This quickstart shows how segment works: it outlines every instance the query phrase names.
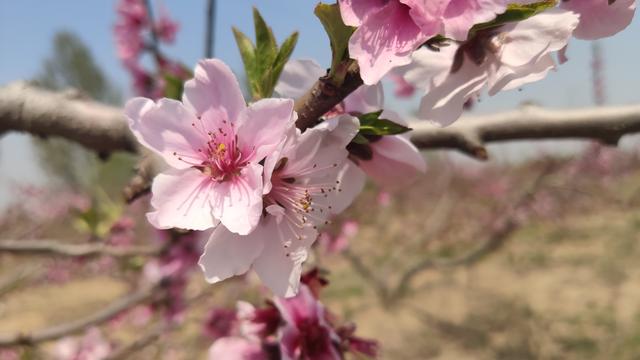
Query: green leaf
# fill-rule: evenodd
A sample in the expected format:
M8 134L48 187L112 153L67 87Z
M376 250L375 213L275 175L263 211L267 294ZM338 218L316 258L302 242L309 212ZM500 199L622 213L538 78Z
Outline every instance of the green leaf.
M256 91L253 95L255 99L263 98L269 96L268 82L270 78L266 73L270 71L277 55L278 49L272 30L266 23L257 9L254 6L253 11L256 38L255 65L255 78L258 82L254 83L254 87Z
M330 77L337 80L338 85L342 81L338 79L344 78L342 73L346 70L347 66L341 66L342 62L349 59L348 52L348 42L355 29L344 24L341 17L338 4L327 4L319 3L315 8L314 12L322 24L330 40L330 44L332 51L332 60L331 69L329 73Z
M475 25L470 31L469 38L478 31L496 27L507 23L525 20L544 11L557 5L557 0L545 0L529 4L510 4L505 12L499 15L492 21Z
M358 144L363 145L369 144L369 140L362 134L360 132L356 134L356 135L351 141L354 143Z
M254 72L255 66L255 56L256 51L255 47L249 38L243 33L235 27L231 27L244 65L245 70L248 75Z
M402 134L411 130L411 128L398 124L390 120L379 118L383 110L365 114L358 116L360 123L359 135L363 135L364 137L373 135L377 136L392 135Z
M256 100L271 96L278 79L286 63L289 59L295 47L298 37L298 33L294 31L283 43L281 47L278 46L272 30L267 24L257 9L253 8L254 23L255 31L255 46L246 35L234 27L233 32L243 61L249 87L253 99Z
M284 67L288 61L297 43L298 37L298 32L294 32L283 42L274 61L273 65L269 72L271 77L270 82L269 92L266 96L271 96L274 88L277 82Z
M184 89L184 85L183 80L170 74L165 73L163 76L165 83L164 93L164 97L172 99L179 100L182 98L182 94Z

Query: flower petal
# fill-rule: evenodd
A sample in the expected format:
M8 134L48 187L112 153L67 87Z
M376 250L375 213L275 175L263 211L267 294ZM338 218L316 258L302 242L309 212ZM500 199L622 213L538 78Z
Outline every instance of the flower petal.
M187 169L185 170L169 170L156 176L153 182L151 204L155 211L148 213L147 218L152 225L159 229L179 228L193 230L205 230L216 226L218 222L213 215L213 210L209 201L212 184L209 178L196 169Z
M290 99L275 99L272 98L260 100L252 104L241 113L238 119L236 134L238 135L238 139L241 151L245 154L253 153L251 160L257 162L262 160L270 153L276 149L279 144L283 141L287 132L293 128L297 115L293 110L294 102Z
M302 238L298 238L298 234L292 230L291 225L285 221L278 224L272 216L265 218L266 224L260 231L265 240L264 249L254 263L254 270L265 285L278 296L291 297L296 295L299 288L302 269L302 263L306 260L308 249L317 237L317 233L311 226L305 226L302 230L297 228L297 232L302 232Z
M405 137L396 135L397 136L385 136L375 142L371 143L371 147L373 151L373 159L366 161L361 161L359 165L376 183L390 190L399 189L406 186L416 179L417 174L426 172L425 160L417 148Z
M617 0L613 3L605 0L572 0L570 1L562 1L560 5L562 8L573 11L580 14L580 22L573 35L578 39L593 40L614 35L623 30L631 23L636 9L636 0Z
M170 166L179 169L185 169L190 167L195 163L200 164L204 157L197 151L198 147L204 145L207 141L204 135L191 125L198 121L194 114L177 101L169 99L161 99L156 103L146 98L134 98L125 104L125 113L129 120L129 125L133 134L141 144L160 155Z
M321 67L318 63L310 59L301 59L299 60L292 60L287 62L284 67L275 88L275 92L281 96L287 98L297 99L304 95L313 85L315 81L326 74L326 70Z
M409 64L411 52L434 34L425 34L414 22L409 14L408 8L396 1L390 1L381 9L369 15L351 37L349 43L349 52L351 57L357 60L360 67L361 76L365 84L372 85L376 83L390 70L394 67Z
M382 85L383 84L379 83L372 86L365 85L361 86L347 97L344 101L344 107L346 112L351 113L357 113L364 114L373 112L383 109L384 97Z
M242 169L240 174L229 180L216 183L214 190L211 194L210 200L214 216L230 231L242 235L246 235L252 232L258 224L260 220L263 205L262 198L263 187L262 186L262 166L258 164L249 164Z
M205 247L204 252L201 256L198 263L204 273L206 280L211 283L215 283L237 275L245 274L250 268L255 259L259 256L263 249L265 239L262 233L257 229L249 235L242 236L231 232L223 226L218 226L212 233Z
M339 0L340 11L342 19L346 25L355 27L360 26L368 14L379 9L385 5L385 0Z
M196 115L200 115L209 109L225 109L228 118L231 122L235 121L240 112L246 107L244 98L237 80L235 76L228 66L218 59L206 59L199 61L194 72L194 78L186 82L184 86L183 103L195 110Z

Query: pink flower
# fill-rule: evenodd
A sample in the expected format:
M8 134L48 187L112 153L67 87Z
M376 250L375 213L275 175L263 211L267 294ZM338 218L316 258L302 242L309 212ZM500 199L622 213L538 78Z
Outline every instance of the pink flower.
M414 0L339 0L342 18L346 25L357 27L349 42L349 54L358 61L362 78L367 85L374 85L392 68L410 63L411 53L433 36L439 34L461 41L466 40L469 31L474 24L489 21L506 9L507 1L503 0L440 0L436 1Z
M168 13L165 8L160 8L160 15L158 19L154 25L154 28L159 39L167 43L174 43L176 34L179 28L179 24L175 21L171 19Z
M326 233L323 233L320 238L321 244L326 249L327 253L339 253L347 248L351 239L356 236L359 230L359 226L357 222L353 220L348 220L343 223L340 232L337 236L333 237Z
M323 359L327 360L334 359L338 360L342 358L335 345L340 342L340 338L325 318L325 309L315 298L308 287L304 285L300 288L300 292L297 297L286 299L276 298L275 303L285 321L285 325L280 330L280 347L282 359Z
M215 339L226 337L231 335L238 321L235 309L217 308L213 308L209 313L205 322L204 329L205 336Z
M260 343L258 342L240 337L224 337L215 341L209 350L208 357L209 360L218 360L222 359L229 360L267 360L268 358L263 351Z
M323 123L302 133L296 130L291 131L288 138L266 158L264 165L264 213L255 231L245 236L234 234L222 225L213 231L199 263L208 282L215 283L236 275L243 274L252 267L265 285L280 296L292 296L297 293L303 263L306 259L308 250L317 237L317 227L325 224L330 216L344 210L351 202L360 189L353 190L341 181L342 168L346 162L347 152L345 147L358 131L357 120L349 116L343 116Z
M426 49L417 50L413 56L414 62L403 70L407 81L425 90L426 94L422 99L419 112L422 117L444 125L450 124L459 118L467 102L479 95L481 89L487 86L489 95L494 95L499 91L517 88L525 84L540 80L556 66L551 54L564 48L578 23L578 16L571 12L559 9L554 9L532 17L526 20L479 32L470 40L460 45L454 43L442 48L437 52Z
M631 22L635 13L636 5L635 0L617 0L613 1L605 0L562 0L560 7L577 13L581 16L579 24L574 32L575 37L581 39L592 40L611 36L625 29Z
M75 338L67 337L60 340L56 343L54 350L54 358L61 360L100 360L105 358L111 353L111 346L103 336L99 329L95 328L90 328L82 338Z
M405 137L400 135L371 139L370 144L361 146L356 144L350 144L350 150L359 167L352 166L345 170L345 183L355 188L362 187L364 183L364 177L359 168L363 169L378 185L391 189L396 189L406 186L415 179L418 174L427 171L424 159L417 148ZM324 72L320 66L312 60L296 60L287 63L275 88L278 94L293 98L298 98L303 95ZM355 116L376 111L383 109L384 99L382 85L378 84L373 86L362 86L351 94L338 106L325 116L330 117L345 113L351 114ZM407 125L398 115L390 111L384 111L381 116L402 125Z
M263 210L262 195L263 189L261 161L269 154L273 152L294 124L293 101L284 99L264 99L256 102L247 107L236 78L228 67L217 59L200 61L195 70L195 78L186 82L182 102L162 98L157 103L145 98L134 98L127 103L125 110L132 131L141 144L160 155L171 168L155 177L153 184L151 204L155 210L147 215L151 224L160 229L177 228L203 230L216 226L219 220L230 232L247 235L257 226Z

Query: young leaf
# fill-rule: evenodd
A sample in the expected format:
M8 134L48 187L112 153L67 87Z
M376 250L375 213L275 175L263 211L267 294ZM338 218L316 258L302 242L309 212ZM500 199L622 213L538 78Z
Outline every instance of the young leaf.
M298 37L298 32L294 32L283 42L274 61L274 63L271 72L270 93L266 96L270 96L285 65L289 59L297 43Z
M243 33L233 26L232 29L244 66L245 70L248 76L254 72L255 66L255 47L249 38Z
M382 110L379 111L365 114L358 116L360 123L360 128L359 133L365 136L380 136L401 134L411 130L411 128L398 124L390 120L378 118L382 114Z
M509 4L506 11L498 16L492 21L475 25L470 31L469 38L478 31L496 27L507 23L525 20L546 10L555 7L558 1L554 0L544 0L538 2L527 4Z
M164 73L163 76L165 83L164 93L164 97L177 100L181 100L184 87L184 83L181 79L170 74Z
M331 68L329 75L335 79L338 72L346 67L340 65L344 60L348 60L348 41L355 29L344 24L341 17L338 4L327 4L319 3L315 8L314 12L322 24L330 40L330 44L332 51L332 61Z

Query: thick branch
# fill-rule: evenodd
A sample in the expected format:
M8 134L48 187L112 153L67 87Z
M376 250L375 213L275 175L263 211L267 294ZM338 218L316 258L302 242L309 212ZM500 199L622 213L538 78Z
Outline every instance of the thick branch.
M147 287L117 300L105 308L95 313L83 318L28 334L21 333L14 335L0 335L0 346L28 345L57 339L83 331L90 327L102 324L112 319L121 313L131 308L152 298L154 294L154 287Z
M412 122L410 126L414 129L411 136L413 142L422 149L456 149L481 159L487 158L485 146L489 142L531 139L580 138L597 140L609 144L615 144L624 135L640 131L640 104L630 106L593 108L574 110L546 110L534 107L527 107L504 113L463 118L449 127L439 128L426 122ZM136 142L129 130L121 109L79 98L68 93L58 93L33 87L22 81L0 88L0 134L9 131L20 131L42 136L60 136L79 143L90 149L105 153L119 150L136 152ZM319 80L310 91L295 103L298 114L297 126L302 129L313 126L321 115L330 110L362 83L357 73L349 72L343 86L338 89L327 81Z
M0 252L9 252L13 254L34 255L40 254L43 255L53 255L73 257L87 257L104 255L108 256L117 257L148 256L158 255L162 249L146 246L134 246L122 248L109 246L102 244L67 244L51 240L2 240L0 243Z
M88 148L103 154L107 154L119 150L134 152L136 148L136 142L129 130L121 109L80 98L77 94L54 92L38 88L23 82L17 82L4 87L0 87L0 134L11 130L25 132L44 137L51 136L60 136L78 143Z
M487 152L484 146L490 142L532 139L556 139L565 138L598 140L606 144L615 145L623 135L640 131L640 105L594 108L571 110L547 110L537 107L527 106L510 112L472 117L464 117L450 127L440 128L425 122L414 122L410 125L414 130L411 134L411 139L419 148L424 149L446 148L459 150L479 159L487 159Z

